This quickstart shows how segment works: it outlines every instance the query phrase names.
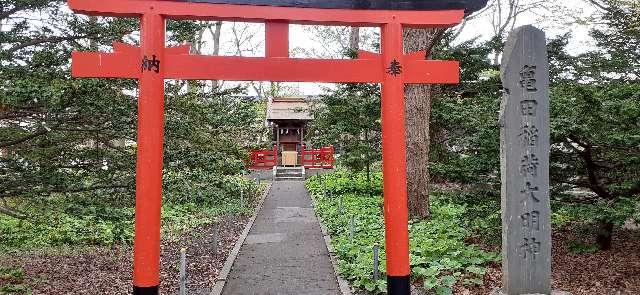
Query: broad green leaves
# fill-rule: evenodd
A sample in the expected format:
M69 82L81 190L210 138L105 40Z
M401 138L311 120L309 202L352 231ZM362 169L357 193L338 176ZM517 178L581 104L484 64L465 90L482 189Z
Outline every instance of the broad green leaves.
M339 272L356 287L376 293L386 292L385 280L373 281L373 265L372 248L374 244L380 245L380 273L383 278L385 268L384 235L384 226L382 212L382 200L380 193L381 178L378 172L375 177L377 185L374 190L377 194L370 197L366 192L362 174L350 175L343 171L309 179L306 184L314 199L316 209L331 235L333 245L339 258ZM476 246L464 242L472 233L464 227L470 222L468 207L454 203L441 195L432 196L432 219L428 221L413 221L410 225L411 254L410 261L413 280L419 282L427 289L433 290L437 294L451 294L453 286L460 282L464 284L474 284L481 283L486 271L486 265L497 260L498 255L480 249ZM349 241L349 221L352 217L355 225L354 240Z

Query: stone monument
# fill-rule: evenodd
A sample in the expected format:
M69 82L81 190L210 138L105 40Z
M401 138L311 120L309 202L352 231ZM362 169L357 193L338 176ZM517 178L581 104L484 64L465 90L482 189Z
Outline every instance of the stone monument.
M504 89L500 115L501 141L501 168L502 228L502 249L503 293L507 295L536 294L551 294L551 243L549 181L549 69L544 32L532 26L523 26L513 31L509 36L502 59L501 77Z

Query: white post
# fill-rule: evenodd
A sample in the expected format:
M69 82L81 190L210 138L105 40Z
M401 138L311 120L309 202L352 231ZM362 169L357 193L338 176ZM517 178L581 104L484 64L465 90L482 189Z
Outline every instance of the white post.
M378 271L379 265L379 246L376 242L373 247L373 277L374 281L377 281L379 278L379 269Z
M275 181L276 179L277 170L277 166L274 166L272 170L273 174L272 175L272 180Z
M354 220L354 216L352 215L350 216L349 225L349 239L350 243L353 243L355 227Z
M241 207L244 207L244 194L242 184L240 187L240 203Z
M179 293L181 295L186 295L186 248L182 248L180 251L180 271L179 284L180 282Z

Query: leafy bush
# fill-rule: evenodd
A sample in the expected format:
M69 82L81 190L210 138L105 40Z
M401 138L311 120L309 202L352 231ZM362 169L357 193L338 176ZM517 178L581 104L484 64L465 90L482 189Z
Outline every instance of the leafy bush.
M350 193L368 195L382 195L382 173L380 172L371 173L371 183L368 182L366 173L352 173L346 170L338 170L330 174L321 175L313 180L313 182L318 182L318 186L309 189L324 189L325 192L329 194L343 194Z
M327 227L332 239L332 244L338 256L340 273L356 287L375 293L386 293L386 280L373 281L373 244L380 245L380 274L384 275L386 267L385 259L384 240L383 201L381 194L381 174L376 174L376 187L370 190L377 193L369 196L363 192L362 174L350 175L342 171L331 174L310 178L307 182L307 186L314 199L317 212ZM465 241L472 235L472 230L466 226L469 213L467 206L450 202L452 197L445 194L437 194L432 197L432 220L414 220L409 225L412 277L417 282L421 282L426 289L434 290L439 294L451 294L452 286L459 282L466 284L481 284L486 270L486 264L498 260L498 254L485 251L474 245L468 245ZM352 218L354 226L353 240L350 239L349 224ZM364 186L364 192L369 191Z
M133 235L134 208L118 205L103 199L94 199L89 196L77 195L73 198L67 198L60 196L53 196L25 201L28 208L27 213L29 217L25 220L20 220L0 214L0 234L4 237L0 242L3 249L30 248L65 245L109 245L120 242L131 242Z
M25 277L24 270L20 268L14 268L0 267L0 295L8 294L31 294L30 288L24 283Z
M119 243L132 243L134 235L135 204L131 196L122 194L109 197L97 198L93 195L54 196L26 199L22 205L29 219L21 220L0 214L0 249L6 250L39 248L66 245L111 245ZM178 237L184 232L201 225L215 222L215 217L226 214L245 213L251 210L249 206L254 200L259 188L252 182L237 176L212 176L206 173L178 174L167 173L165 180L165 187L162 211L162 234L170 239ZM240 201L240 189L243 189L244 203Z
M594 253L598 251L599 249L598 245L588 244L578 240L573 240L569 242L568 246L570 251L574 253L581 254L590 253Z

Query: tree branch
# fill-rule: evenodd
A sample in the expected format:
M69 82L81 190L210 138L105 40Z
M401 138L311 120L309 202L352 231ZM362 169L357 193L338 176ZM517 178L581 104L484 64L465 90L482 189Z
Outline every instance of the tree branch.
M36 39L23 43L14 46L6 50L5 53L11 54L19 50L32 46L34 46L46 43L56 43L66 41L70 41L87 38L91 38L96 36L90 35L84 35L82 36L77 36L55 37L47 37Z
M6 207L2 206L0 206L0 213L1 213L14 218L23 220L27 219L27 215L23 213L15 211Z
M584 148L584 151L578 151L578 155L582 158L585 163L585 168L586 168L589 181L589 188L601 198L611 200L616 198L617 196L611 193L603 183L601 178L596 171L600 169L593 159L592 146L580 140L577 136L571 134L567 137L572 141Z
M608 11L609 9L610 8L601 3L596 0L586 0L590 3L598 8L602 10Z
M12 141L6 142L0 142L0 148L13 146L30 140L48 133L49 131L45 129L40 129L40 130L34 133L29 135L22 138L16 139Z
M26 6L16 6L11 9L0 13L0 20L3 20L7 18L13 14L24 9L26 9Z
M425 59L430 59L433 49L442 39L447 29L445 28L435 28L433 32L428 41L427 45L425 49L426 53L425 55Z
M131 184L116 184L112 185L99 185L86 187L70 188L55 188L49 191L49 192L56 193L75 193L86 192L105 189L127 189L132 187Z

